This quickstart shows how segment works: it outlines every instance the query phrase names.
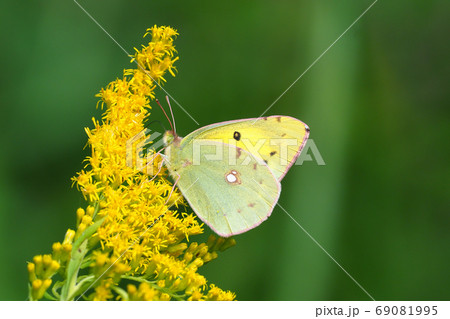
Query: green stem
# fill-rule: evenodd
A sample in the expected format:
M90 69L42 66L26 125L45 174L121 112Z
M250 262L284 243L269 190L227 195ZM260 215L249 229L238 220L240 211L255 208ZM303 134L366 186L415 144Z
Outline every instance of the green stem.
M73 293L76 288L77 276L82 262L85 255L88 251L87 246L87 240L85 240L77 249L74 245L68 267L67 268L67 276L65 284L62 288L60 300L63 301L73 300Z
M130 276L124 275L126 276L122 276L122 280L123 279L131 280L139 282L144 282L152 285L156 285L156 281L151 281L147 279L144 277L138 277Z
M54 301L58 301L59 300L55 297L51 295L46 291L44 294L44 297L50 300Z
M112 289L113 290L119 295L121 296L124 301L129 301L129 297L127 292L123 289L119 287L113 286Z
M74 297L84 293L86 285L88 288L90 284L95 281L96 278L93 274L82 279L73 287L72 292L69 296L69 297L72 296Z
M88 243L89 238L93 235L103 222L104 218L102 218L93 224L88 227L83 233L75 242L72 247L71 258L68 264L66 272L66 281L62 288L60 300L65 301L73 299L79 287L77 284L77 279L79 270L83 262L85 255L89 252Z

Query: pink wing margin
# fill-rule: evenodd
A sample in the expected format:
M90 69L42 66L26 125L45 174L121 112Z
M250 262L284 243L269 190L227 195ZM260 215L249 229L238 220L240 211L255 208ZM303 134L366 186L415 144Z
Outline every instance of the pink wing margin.
M280 183L281 181L296 161L304 147L309 137L310 131L310 129L308 125L307 125L303 122L297 119L293 118L294 119L302 123L305 127L305 135L301 144L296 154L293 158L292 160L287 166L283 174L280 176L279 181Z

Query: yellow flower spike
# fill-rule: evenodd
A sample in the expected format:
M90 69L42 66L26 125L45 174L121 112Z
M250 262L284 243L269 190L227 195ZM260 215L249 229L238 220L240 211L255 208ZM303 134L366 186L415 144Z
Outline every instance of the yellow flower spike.
M124 70L122 77L111 82L96 95L100 99L97 104L104 111L100 119L94 118L89 128L85 128L91 153L85 160L82 169L72 180L87 202L85 208L76 209L76 230L68 230L63 241L53 245L51 258L37 255L27 267L30 281L30 299L40 299L52 282L46 281L59 267L60 281L54 283L48 297L64 300L73 300L82 296L89 300L165 300L176 299L205 300L208 293L207 279L197 273L198 268L217 257L215 239L207 244L189 241L191 236L203 233L203 225L194 214L180 213L177 208L188 205L176 187L167 203L173 185L168 178L167 169L163 167L155 177L151 171L148 176L142 166L159 170L160 157L152 163L142 149L147 149L146 141L149 136L143 136L150 113L158 83L164 83L168 74L174 76L176 72L175 64L179 60L173 42L178 33L173 28L153 26L147 30L148 44L135 50L132 59L139 64L138 68ZM139 287L130 284L124 292L120 287L125 279L131 281L135 279L140 281ZM87 287L91 278L98 278L103 275L87 292L79 287ZM224 292L213 294L218 299L230 299L230 295ZM220 248L227 244L226 240Z

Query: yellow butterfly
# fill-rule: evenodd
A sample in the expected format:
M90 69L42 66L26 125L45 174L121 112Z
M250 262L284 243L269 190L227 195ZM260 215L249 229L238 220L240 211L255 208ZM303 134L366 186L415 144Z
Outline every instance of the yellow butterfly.
M220 236L227 237L245 232L258 226L269 217L280 196L281 188L280 182L300 154L309 136L309 127L299 120L288 116L270 116L261 118L242 119L218 123L203 127L191 133L184 138L177 135L174 129L164 134L166 166L181 192L199 218Z

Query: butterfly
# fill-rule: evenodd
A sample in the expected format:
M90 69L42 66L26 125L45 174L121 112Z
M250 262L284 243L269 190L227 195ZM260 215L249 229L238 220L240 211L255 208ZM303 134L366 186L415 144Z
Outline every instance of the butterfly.
M269 117L242 119L213 124L198 129L183 138L178 136L173 125L171 130L165 132L163 139L165 146L165 164L179 189L197 216L216 233L224 238L243 233L258 226L270 216L279 198L281 190L281 181L289 169L295 162L306 142L310 131L308 126L299 120L288 116L267 116Z

